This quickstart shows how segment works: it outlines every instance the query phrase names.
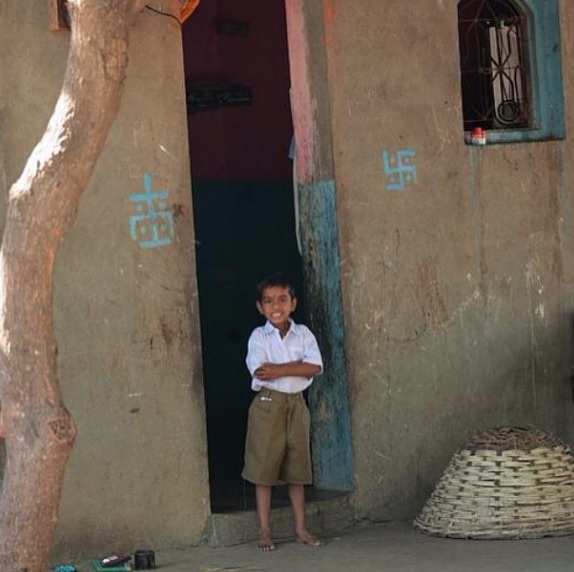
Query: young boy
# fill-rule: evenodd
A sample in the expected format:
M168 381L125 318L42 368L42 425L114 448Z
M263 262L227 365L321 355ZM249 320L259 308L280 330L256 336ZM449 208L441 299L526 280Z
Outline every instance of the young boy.
M267 320L265 325L255 329L249 338L246 364L252 376L252 389L258 392L249 409L248 426L245 451L245 462L242 477L256 485L256 502L260 531L257 548L265 552L276 549L271 537L270 511L272 487L279 484L287 484L288 492L294 515L294 527L297 540L312 546L321 546L324 542L314 536L306 529L304 486L312 481L309 435L310 417L302 392L312 384L313 376L322 372L322 359L315 336L306 326L294 323L290 316L298 304L293 287L283 275L273 275L263 280L257 287L258 298L256 304L257 309Z

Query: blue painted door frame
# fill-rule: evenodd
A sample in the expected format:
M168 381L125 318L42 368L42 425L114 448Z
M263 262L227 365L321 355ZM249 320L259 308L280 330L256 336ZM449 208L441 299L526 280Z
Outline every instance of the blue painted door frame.
M328 91L323 4L322 0L285 0L287 23L292 108L296 154L296 186L298 193L299 220L308 320L318 339L324 357L324 372L311 386L309 394L312 422L312 447L315 487L349 492L353 486L353 456L343 313L336 199Z
M301 223L301 237L305 280L307 291L307 312L311 327L317 336L322 350L324 362L324 372L311 387L309 393L309 402L312 413L312 445L315 487L327 489L350 491L353 485L351 424L350 419L347 366L345 350L345 335L343 317L335 192L333 181L314 184L299 184L299 192Z

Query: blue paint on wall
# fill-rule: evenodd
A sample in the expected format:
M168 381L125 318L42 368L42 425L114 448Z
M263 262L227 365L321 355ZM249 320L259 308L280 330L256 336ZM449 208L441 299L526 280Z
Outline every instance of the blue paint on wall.
M331 181L298 185L301 217L301 232L309 322L318 339L324 359L325 371L313 384L309 392L309 400L312 412L312 443L315 483L317 487L338 490L351 490L353 485L353 463L347 368L344 340L344 331L335 193L335 184Z
M140 247L146 249L155 248L171 244L174 237L174 230L173 213L168 210L168 191L163 190L157 191L152 191L152 178L147 172L144 176L144 192L130 195L129 199L135 206L136 213L129 218L130 232L132 239L139 242Z
M398 151L393 155L386 150L382 154L384 172L388 178L389 182L386 187L388 191L403 191L406 184L412 183L417 184L417 167L412 163L412 159L416 156L416 151L403 149Z
M521 0L529 7L533 14L533 22L534 42L530 42L531 58L535 58L535 78L538 88L535 98L537 99L535 109L537 126L541 138L561 139L565 137L563 85L561 57L560 17L559 15L558 0Z

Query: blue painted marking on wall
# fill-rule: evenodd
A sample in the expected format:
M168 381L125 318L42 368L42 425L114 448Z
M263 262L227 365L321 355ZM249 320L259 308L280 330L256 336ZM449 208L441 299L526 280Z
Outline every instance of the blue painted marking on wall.
M385 150L382 155L384 171L389 180L389 182L386 187L388 191L403 191L407 183L417 184L417 167L412 163L412 159L416 156L415 150L403 150L398 150L394 156Z
M133 240L138 241L141 248L147 249L170 245L174 237L174 230L173 213L168 210L168 191L163 190L157 191L152 191L152 178L147 172L144 176L144 193L133 194L129 197L131 202L136 203L135 207L137 214L131 216L129 220L130 228L130 234Z
M345 349L340 267L337 226L336 195L334 181L298 185L301 217L301 231L310 325L317 337L322 351L325 369L324 373L315 380L309 391L309 400L313 413L312 449L313 453L314 481L318 487L339 490L351 490L353 486L353 458L349 401L347 365Z

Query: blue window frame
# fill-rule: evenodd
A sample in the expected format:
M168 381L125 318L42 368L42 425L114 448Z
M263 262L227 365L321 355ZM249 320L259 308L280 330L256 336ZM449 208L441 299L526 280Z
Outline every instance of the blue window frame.
M558 0L458 0L459 43L464 130L469 131L474 127L482 127L488 131L488 143L509 143L561 139L565 138L563 89L561 63L560 28Z

